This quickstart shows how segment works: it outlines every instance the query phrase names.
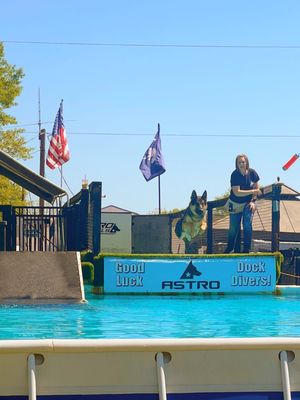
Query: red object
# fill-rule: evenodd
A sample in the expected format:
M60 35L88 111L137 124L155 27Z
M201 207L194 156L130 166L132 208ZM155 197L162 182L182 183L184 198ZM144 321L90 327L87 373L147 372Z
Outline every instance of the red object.
M286 164L282 167L284 171L285 170L286 170L290 168L299 157L299 154L294 154Z
M70 159L70 153L68 148L68 144L63 119L63 106L62 101L59 108L57 113L53 128L51 139L49 147L48 154L46 161L47 166L52 169L59 167Z

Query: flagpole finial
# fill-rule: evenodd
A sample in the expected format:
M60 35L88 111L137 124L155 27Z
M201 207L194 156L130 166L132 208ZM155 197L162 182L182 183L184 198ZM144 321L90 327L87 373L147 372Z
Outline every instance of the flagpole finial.
M86 174L82 180L82 189L87 189L88 187L88 181L86 177Z

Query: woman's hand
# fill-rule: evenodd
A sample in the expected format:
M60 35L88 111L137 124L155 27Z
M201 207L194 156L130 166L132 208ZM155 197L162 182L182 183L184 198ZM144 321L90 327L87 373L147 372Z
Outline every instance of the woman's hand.
M248 205L249 209L253 212L251 213L254 213L256 209L256 205L255 202L251 201Z
M257 196L262 196L262 191L258 188L254 189L253 190L253 194L255 194Z

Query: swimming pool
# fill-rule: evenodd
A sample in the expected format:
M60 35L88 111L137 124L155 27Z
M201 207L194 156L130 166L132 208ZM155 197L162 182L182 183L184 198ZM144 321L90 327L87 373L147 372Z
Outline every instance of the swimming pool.
M91 295L91 287L85 286L87 303L69 304L1 304L0 312L0 400L36 400L37 396L42 400L78 400L79 396L84 400L250 400L300 400L300 313L300 294L297 288L282 289L280 294L206 295L179 295L163 296L135 295Z
M194 296L182 295L175 296L111 295L99 296L91 294L91 288L86 285L85 290L88 302L76 304L0 304L0 339L43 339L47 338L68 339L109 339L118 338L122 339L139 338L207 338L300 337L300 291L292 288L287 288L277 295L270 294L264 295L198 295Z

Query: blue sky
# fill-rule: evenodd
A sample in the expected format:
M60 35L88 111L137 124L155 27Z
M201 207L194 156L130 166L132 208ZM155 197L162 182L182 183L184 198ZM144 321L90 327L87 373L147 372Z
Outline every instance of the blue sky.
M157 178L147 183L138 168L144 153L155 135L158 121L161 126L162 147L167 172L161 176L161 206L167 210L186 207L193 188L200 194L207 189L209 201L228 190L236 154L245 153L249 156L251 166L257 170L264 185L272 184L279 175L282 182L300 191L300 161L284 173L281 166L295 153L300 152L300 30L299 25L300 1L174 0L109 0L87 0L83 2L72 0L1 0L0 40L4 42L6 59L24 70L23 91L18 100L18 105L9 111L16 117L20 126L26 125L25 136L36 151L26 165L38 172L39 167L38 116L38 91L40 87L42 125L50 134L60 101L64 98L64 119L72 158L63 169L65 178L74 195L79 190L84 176L90 181L103 181L103 206L111 204L140 213L151 213L158 207ZM47 178L57 184L61 183L59 172L46 168ZM12 41L39 42L82 43L78 45L14 43ZM115 44L160 45L178 45L174 46L118 46ZM250 46L276 46L263 48Z

